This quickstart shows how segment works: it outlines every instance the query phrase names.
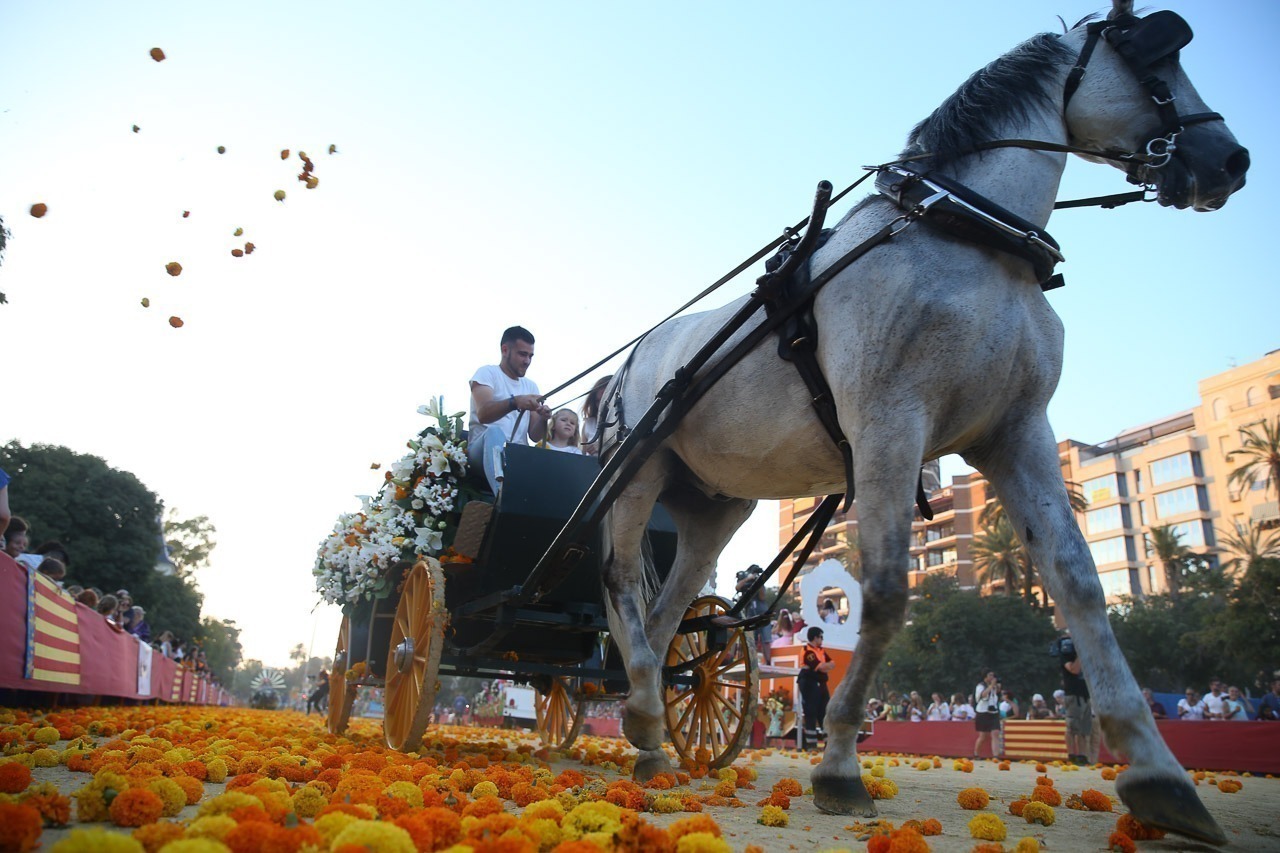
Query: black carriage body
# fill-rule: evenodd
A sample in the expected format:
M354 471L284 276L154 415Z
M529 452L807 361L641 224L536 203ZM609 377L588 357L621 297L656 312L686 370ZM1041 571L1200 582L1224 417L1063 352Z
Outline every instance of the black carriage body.
M483 659L506 658L510 669L522 669L511 658L530 664L579 664L592 655L598 635L608 630L603 597L599 531L590 533L588 548L562 581L545 590L539 600L531 602L525 582L601 470L598 461L591 457L511 444L505 448L504 481L476 563L446 565L446 606L451 618L445 656L458 663L469 657ZM675 557L676 533L669 515L659 505L649 523L649 546L659 577L665 579Z

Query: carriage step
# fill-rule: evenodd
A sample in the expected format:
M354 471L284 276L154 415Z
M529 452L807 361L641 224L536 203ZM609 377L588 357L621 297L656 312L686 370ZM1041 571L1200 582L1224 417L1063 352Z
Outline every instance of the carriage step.
M453 545L454 550L459 554L473 560L477 559L495 505L479 500L472 500L464 506Z

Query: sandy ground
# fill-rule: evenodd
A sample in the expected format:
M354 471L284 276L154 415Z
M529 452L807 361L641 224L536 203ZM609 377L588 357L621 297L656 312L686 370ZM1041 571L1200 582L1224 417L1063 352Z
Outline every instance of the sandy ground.
M955 797L963 787L983 787L993 798L987 810L1000 815L1008 827L1008 848L1025 836L1035 836L1046 851L1102 851L1118 814L1083 812L1058 806L1053 827L1030 825L1008 813L1008 802L1031 793L1037 773L1032 763L1014 763L1009 771L999 771L993 762L978 762L972 774L955 771L947 758L940 769L914 770L905 758L899 758L900 766L887 768L887 775L900 786L897 798L878 801L881 817L898 824L907 819L938 818L944 834L927 839L934 851L970 851L976 843L965 826L974 813L960 809ZM754 843L768 850L864 850L855 819L818 813L809 795L792 799L788 828L768 828L755 823L761 810L756 804L780 778L796 778L807 790L811 755L776 750L757 756L746 750L737 763L750 763L760 774L753 791L739 791L746 808L706 807L706 813L715 819L736 852ZM1226 848L1214 848L1174 838L1140 843L1139 850L1178 851L1185 850L1280 851L1280 779L1242 777L1243 790L1227 795L1211 784L1202 784L1196 789L1231 841ZM1049 773L1063 797L1092 787L1114 798L1114 783L1104 781L1096 768L1069 772L1050 766ZM59 767L36 769L36 781L54 781L65 795L82 786L87 776ZM551 762L556 771L571 768L612 781L621 776L565 756ZM450 726L441 732L464 739L469 731L488 741L495 731ZM375 737L380 731L380 722L358 721L353 730ZM43 840L44 850L70 830L46 830ZM645 815L651 821L664 826L683 815ZM322 727L318 718L297 716L300 726ZM611 750L617 744L609 739L582 738L580 744L601 741ZM709 794L710 783L693 781L692 790ZM223 785L206 784L207 797L221 792ZM194 818L197 806L188 806L179 819Z

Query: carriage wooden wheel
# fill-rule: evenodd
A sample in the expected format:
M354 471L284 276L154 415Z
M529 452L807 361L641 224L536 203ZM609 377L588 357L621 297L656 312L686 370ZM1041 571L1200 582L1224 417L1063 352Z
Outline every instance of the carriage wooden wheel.
M584 721L586 700L574 686L574 682L562 675L550 678L550 686L544 691L540 685L535 685L536 691L535 706L537 730L544 746L553 749L568 749L578 737Z
M329 676L329 690L327 720L327 726L330 734L341 735L346 731L357 690L355 685L347 681L345 674L349 666L349 653L352 633L350 618L344 616L340 626L332 665Z
M392 626L387 662L384 730L385 742L393 749L410 752L419 746L429 723L438 686L437 681L447 617L444 600L444 577L439 563L429 558L419 562L406 574Z
M667 726L674 748L683 759L716 768L729 765L747 743L755 720L759 681L759 671L753 637L741 628L730 631L724 648L710 654L692 669L693 684L674 683L664 687ZM666 666L677 666L696 659L709 650L707 632L676 634L668 649ZM728 612L729 602L717 596L702 596L691 604L684 618L721 614Z

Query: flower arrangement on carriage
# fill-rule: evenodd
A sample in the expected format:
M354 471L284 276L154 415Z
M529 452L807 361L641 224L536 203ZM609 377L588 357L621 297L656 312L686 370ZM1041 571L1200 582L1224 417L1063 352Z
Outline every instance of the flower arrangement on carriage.
M782 737L788 729L787 720L789 714L794 725L794 714L790 713L793 708L793 701L790 691L780 686L773 690L764 698L763 709L768 718L767 737Z

